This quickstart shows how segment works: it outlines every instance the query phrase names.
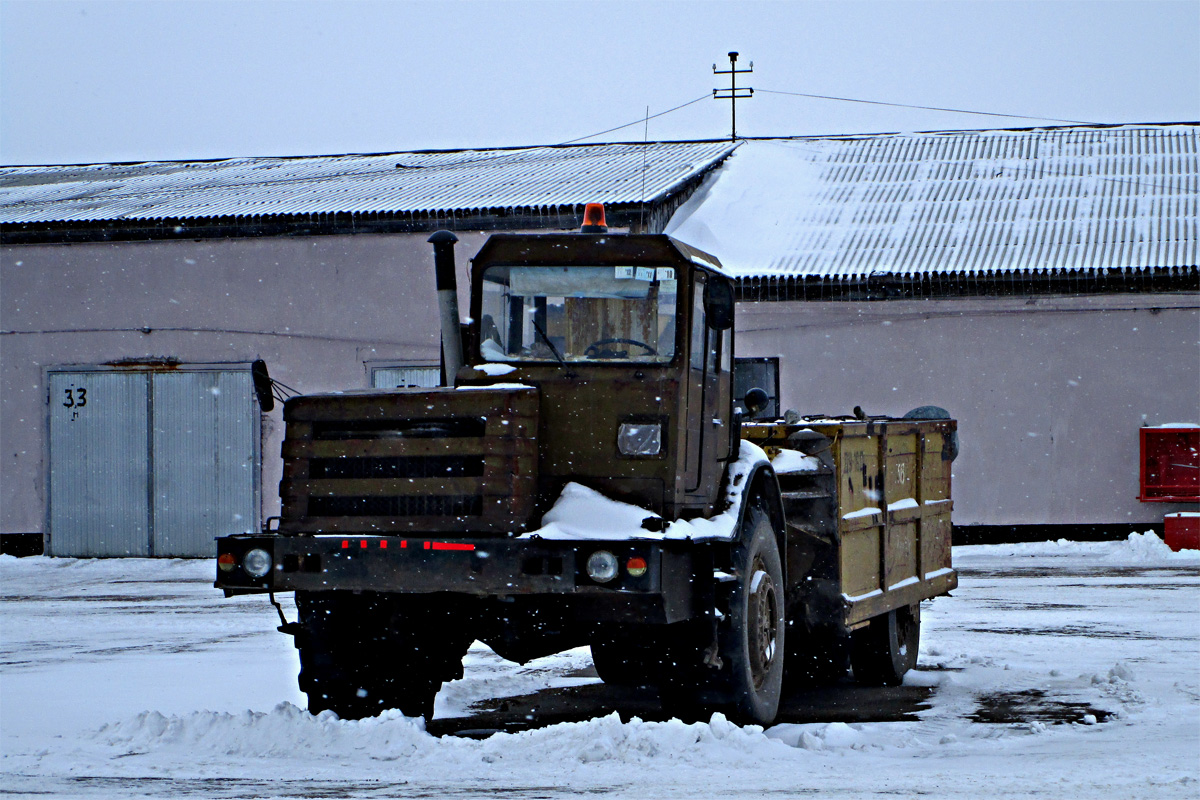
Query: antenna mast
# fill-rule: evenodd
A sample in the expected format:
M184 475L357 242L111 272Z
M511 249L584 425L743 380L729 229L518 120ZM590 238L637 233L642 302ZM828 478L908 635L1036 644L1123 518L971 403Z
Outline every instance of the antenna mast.
M714 63L712 72L716 75L730 74L731 86L727 89L713 89L713 99L729 99L731 103L731 140L736 140L736 99L747 99L753 97L753 88L747 87L739 89L736 85L736 75L749 73L753 72L753 62L751 61L748 69L736 69L736 63L739 52L733 51L728 53L730 64L730 70L718 70Z

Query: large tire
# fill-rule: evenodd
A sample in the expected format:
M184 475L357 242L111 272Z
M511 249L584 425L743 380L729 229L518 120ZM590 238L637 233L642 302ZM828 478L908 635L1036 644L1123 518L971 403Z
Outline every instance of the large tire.
M786 647L785 601L782 562L777 540L769 515L757 504L747 510L744 535L733 553L733 564L737 578L728 605L728 626L719 636L721 658L728 663L734 718L763 725L771 724L777 714L781 695Z
M897 685L901 683L905 674L916 665L920 638L920 605L916 604L891 611L871 619L867 626L853 632L851 643L851 663L856 681L865 685Z
M443 681L462 676L461 660L471 639L458 632L462 625L432 626L415 621L422 617L410 604L388 595L330 592L297 592L296 600L301 628L297 635L301 666L298 687L308 695L310 713L332 710L343 720L375 716L387 709L397 708L407 716L432 718L434 701Z
M723 617L718 625L716 662L720 669L712 669L704 642L710 641L707 624L681 624L667 644L664 666L658 677L660 695L665 711L685 721L705 720L713 711L723 711L737 723L770 725L776 717L782 693L785 653L784 581L778 542L769 515L758 503L747 510L739 541L730 554L736 581L720 585L732 587L725 599L717 598Z

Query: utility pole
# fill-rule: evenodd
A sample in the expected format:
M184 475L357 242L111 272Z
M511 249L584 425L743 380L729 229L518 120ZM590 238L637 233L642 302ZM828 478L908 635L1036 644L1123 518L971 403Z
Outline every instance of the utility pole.
M731 83L729 89L713 89L713 99L731 99L731 140L736 140L736 99L747 99L753 97L753 88L747 87L740 89L736 86L736 75L749 73L753 72L753 62L751 61L748 69L736 69L736 63L739 52L733 51L728 53L730 64L730 70L718 70L714 63L712 72L716 75L729 74Z

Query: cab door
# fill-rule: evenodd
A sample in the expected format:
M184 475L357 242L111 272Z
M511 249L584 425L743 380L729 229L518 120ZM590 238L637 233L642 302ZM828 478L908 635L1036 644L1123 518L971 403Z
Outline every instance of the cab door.
M697 272L693 286L687 390L687 428L685 488L689 501L709 504L714 502L724 463L731 455L729 408L731 404L731 378L728 366L733 333L714 329L709 323L705 310L705 298L708 281L720 279Z

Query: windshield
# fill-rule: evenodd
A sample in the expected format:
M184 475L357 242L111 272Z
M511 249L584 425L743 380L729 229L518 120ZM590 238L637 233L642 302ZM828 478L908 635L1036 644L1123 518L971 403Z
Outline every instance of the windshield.
M673 267L522 267L490 267L484 272L482 289L481 356L489 361L608 361L666 363L674 356L677 281Z

